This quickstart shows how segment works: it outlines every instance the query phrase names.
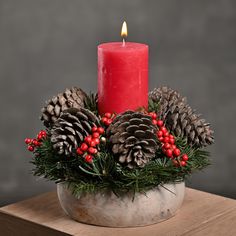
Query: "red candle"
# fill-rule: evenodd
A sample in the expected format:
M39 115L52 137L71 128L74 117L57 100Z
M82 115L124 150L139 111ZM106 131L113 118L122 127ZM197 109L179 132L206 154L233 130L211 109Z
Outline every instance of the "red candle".
M98 105L99 113L103 114L107 112L116 113L120 113L129 110L135 110L141 107L147 108L148 104L148 46L144 44L129 42L112 42L98 45Z

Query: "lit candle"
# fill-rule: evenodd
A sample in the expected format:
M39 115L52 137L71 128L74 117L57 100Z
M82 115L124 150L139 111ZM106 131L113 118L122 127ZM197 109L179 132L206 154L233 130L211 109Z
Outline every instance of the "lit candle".
M107 112L116 113L120 113L129 110L135 110L142 107L147 108L148 104L148 45L131 42L125 42L125 38L127 37L127 26L124 21L121 33L124 42L113 42L101 44L98 47L98 105L99 113L103 114Z

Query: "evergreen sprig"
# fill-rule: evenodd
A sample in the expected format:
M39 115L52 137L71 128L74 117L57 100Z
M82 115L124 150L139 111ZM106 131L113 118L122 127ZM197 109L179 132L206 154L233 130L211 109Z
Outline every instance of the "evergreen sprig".
M106 145L101 146L101 149L98 156L94 160L92 164L86 163L83 157L75 155L70 157L61 156L55 153L49 138L44 140L42 145L36 149L34 157L32 161L35 167L33 171L34 175L42 176L57 183L62 182L66 182L74 195L79 195L83 192L94 192L112 190L115 194L119 195L130 191L134 193L139 192L145 192L159 185L171 182L178 182L182 181L194 171L202 169L210 164L208 157L209 153L206 151L198 149L194 149L186 145L184 140L177 139L177 142L182 152L187 153L189 158L187 166L183 167L179 166L179 167L174 166L171 160L163 155L161 151L156 152L156 157L152 160L143 168L130 169L122 166L116 162L113 156Z
M158 112L159 110L159 103L154 101L153 100L149 98L148 105L148 111L151 112Z

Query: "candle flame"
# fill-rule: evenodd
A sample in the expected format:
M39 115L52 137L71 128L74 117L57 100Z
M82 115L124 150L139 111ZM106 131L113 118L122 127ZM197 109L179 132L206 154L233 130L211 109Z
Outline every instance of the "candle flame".
M128 34L127 25L126 21L124 21L122 25L121 33L121 37L126 38Z

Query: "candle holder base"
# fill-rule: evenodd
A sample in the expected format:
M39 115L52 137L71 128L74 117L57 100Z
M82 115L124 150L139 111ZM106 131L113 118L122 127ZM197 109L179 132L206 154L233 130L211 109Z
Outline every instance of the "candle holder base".
M57 185L57 190L59 201L65 213L78 222L101 226L114 227L133 227L151 225L163 221L172 217L180 207L184 199L185 187L185 183L183 182L177 183L165 184L154 189L150 190L145 193L136 193L134 197L132 192L119 197L117 197L113 192L109 191L102 193L88 194L82 194L78 197L75 197L67 187L66 183L61 183Z

